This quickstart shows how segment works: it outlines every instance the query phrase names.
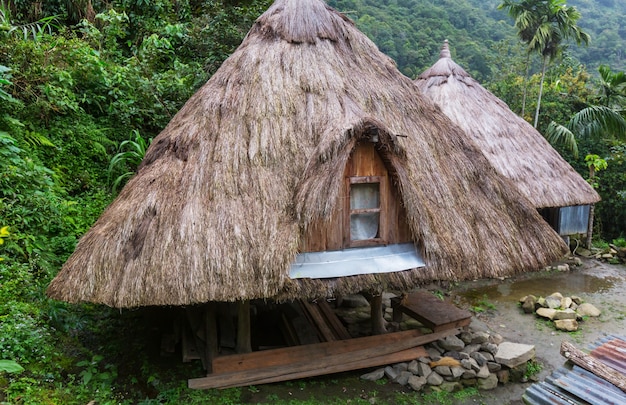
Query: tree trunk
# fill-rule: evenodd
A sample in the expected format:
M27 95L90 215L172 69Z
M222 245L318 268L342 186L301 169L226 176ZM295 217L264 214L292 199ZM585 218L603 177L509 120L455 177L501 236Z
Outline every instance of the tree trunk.
M588 220L588 224L586 238L586 248L590 250L592 246L593 226L594 218L595 204L591 204L590 207Z
M545 55L543 58L542 72L541 75L539 92L536 109L534 123L534 127L537 128L539 116L543 87L545 75L547 64L547 58Z
M526 64L526 70L523 85L523 97L522 104L521 117L524 118L525 112L525 108L527 96L528 80L530 68L530 52L527 53Z

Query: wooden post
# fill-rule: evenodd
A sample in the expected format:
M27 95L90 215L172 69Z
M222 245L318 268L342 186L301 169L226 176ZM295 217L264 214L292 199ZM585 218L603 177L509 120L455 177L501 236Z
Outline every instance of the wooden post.
M372 331L373 336L374 335L382 334L387 332L385 325L385 321L383 316L382 307L382 293L375 294L371 296L370 302Z
M626 377L617 371L591 356L581 351L570 343L566 342L562 342L560 352L563 356L577 365L589 371L595 375L607 381L616 386L623 391L626 392Z
M237 323L237 330L236 353L249 353L252 351L251 346L251 336L250 313L250 300L244 300L237 303L238 308Z
M205 312L205 340L206 347L205 351L206 367L208 373L212 373L212 365L213 359L217 356L218 350L217 318L216 315L216 303L212 302L206 303Z

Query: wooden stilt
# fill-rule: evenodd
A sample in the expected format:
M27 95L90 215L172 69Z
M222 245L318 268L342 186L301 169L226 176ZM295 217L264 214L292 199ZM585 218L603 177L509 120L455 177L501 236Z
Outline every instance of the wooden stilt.
M218 355L218 341L217 326L216 303L210 302L206 304L204 313L205 319L204 323L206 340L205 359L206 368L208 373L212 373L212 365L213 359Z
M250 313L250 304L249 300L237 302L238 310L237 323L238 327L237 330L236 353L249 353L252 351L251 344L251 336Z
M386 333L385 321L383 316L382 305L382 293L378 294L372 295L370 301L372 332L373 335L377 335L381 334Z

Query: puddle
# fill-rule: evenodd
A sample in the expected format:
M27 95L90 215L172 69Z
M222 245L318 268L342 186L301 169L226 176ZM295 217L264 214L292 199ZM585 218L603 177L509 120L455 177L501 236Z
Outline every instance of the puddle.
M551 274L546 277L538 277L521 280L506 280L492 284L480 286L459 293L466 301L472 304L485 299L490 301L503 302L517 302L520 298L530 294L538 296L546 296L558 291L564 295L575 295L601 293L610 290L617 284L621 283L623 280L617 277L599 277L582 273L561 273L557 274Z

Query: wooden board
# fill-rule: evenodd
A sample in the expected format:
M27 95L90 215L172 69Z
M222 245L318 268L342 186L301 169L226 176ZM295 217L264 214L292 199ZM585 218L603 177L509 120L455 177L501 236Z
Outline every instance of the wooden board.
M417 291L405 296L403 300L399 297L392 298L391 302L394 313L399 312L407 314L435 332L441 331L450 328L456 328L465 327L469 325L471 321L471 313L439 299L429 292L425 291Z
M198 389L219 388L248 385L271 379L273 381L282 381L300 377L293 376L311 376L351 370L395 362L392 357L396 354L458 333L460 329L450 329L445 331L424 335L415 330L344 340L301 346L283 348L250 353L219 357L213 360L213 374L203 378L191 379L187 382L190 388Z
M251 385L256 385L272 383L329 374L380 366L402 362L406 362L417 359L420 357L428 356L426 349L422 346L413 348L383 356L377 356L348 362L326 367L322 369L314 369L288 374L279 375L243 383L237 383L219 388L228 388Z

